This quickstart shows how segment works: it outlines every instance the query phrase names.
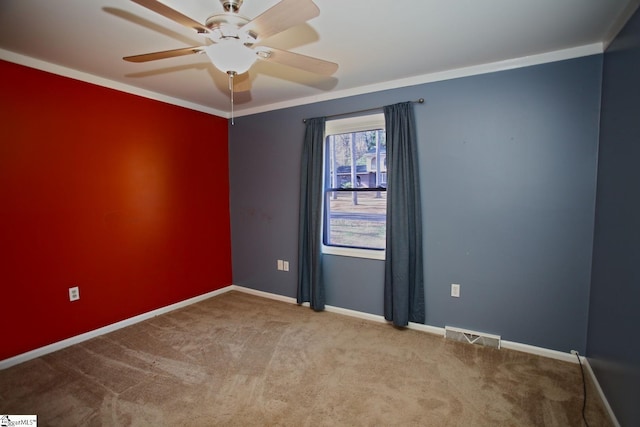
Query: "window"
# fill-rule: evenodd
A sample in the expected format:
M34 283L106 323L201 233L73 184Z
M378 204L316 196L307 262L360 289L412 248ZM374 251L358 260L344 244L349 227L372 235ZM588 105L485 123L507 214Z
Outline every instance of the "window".
M386 144L383 113L367 116L327 121L325 132L324 166L325 170L324 180L323 252L338 255L383 259L386 243Z

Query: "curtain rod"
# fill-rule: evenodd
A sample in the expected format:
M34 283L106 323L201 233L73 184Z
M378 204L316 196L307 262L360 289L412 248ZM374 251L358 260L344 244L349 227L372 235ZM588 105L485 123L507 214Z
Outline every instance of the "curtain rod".
M372 108L355 111L344 113L336 114L325 116L325 118L331 118L349 115L367 112L375 111L379 110L384 107L378 107L376 108ZM422 104L425 102L424 98L420 98L420 99L410 102ZM307 119L303 119L303 123L306 123Z

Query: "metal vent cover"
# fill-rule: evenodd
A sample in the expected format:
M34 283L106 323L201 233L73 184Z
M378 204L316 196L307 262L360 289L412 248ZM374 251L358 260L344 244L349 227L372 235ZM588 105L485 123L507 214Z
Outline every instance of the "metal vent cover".
M501 336L490 334L447 326L445 326L445 339L448 339L465 343L476 344L494 348L500 349L501 345Z

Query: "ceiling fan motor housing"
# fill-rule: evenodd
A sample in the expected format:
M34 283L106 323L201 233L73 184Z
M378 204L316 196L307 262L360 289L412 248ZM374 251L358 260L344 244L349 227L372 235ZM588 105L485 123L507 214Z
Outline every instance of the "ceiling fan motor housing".
M226 39L237 39L242 41L245 45L249 46L256 42L256 35L252 32L240 31L240 28L249 22L250 20L240 15L223 14L211 15L206 21L205 25L210 31L208 37L214 42L219 42Z
M220 0L221 4L222 4L225 11L230 12L238 12L243 2L243 0Z

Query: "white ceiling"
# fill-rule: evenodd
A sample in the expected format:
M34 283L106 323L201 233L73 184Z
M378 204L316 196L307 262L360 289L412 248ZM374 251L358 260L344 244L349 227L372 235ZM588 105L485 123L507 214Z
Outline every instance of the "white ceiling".
M316 18L269 38L264 44L339 63L339 70L329 78L259 60L250 71L251 90L235 96L235 115L242 115L395 87L591 54L600 53L637 7L638 0L479 0L314 0L322 12ZM0 58L63 75L170 102L225 117L229 116L229 96L226 75L216 70L205 55L192 55L138 64L122 61L124 56L205 44L203 38L193 31L127 0L0 0ZM162 0L165 4L200 22L223 9L218 0ZM252 19L279 0L245 0L240 13Z

